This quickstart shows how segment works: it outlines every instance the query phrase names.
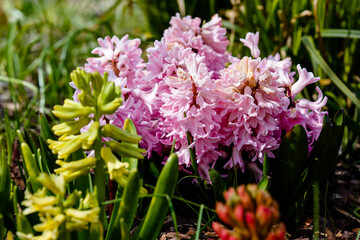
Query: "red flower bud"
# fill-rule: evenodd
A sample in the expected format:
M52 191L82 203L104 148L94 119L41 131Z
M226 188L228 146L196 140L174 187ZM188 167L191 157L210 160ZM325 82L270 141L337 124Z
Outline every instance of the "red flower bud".
M216 205L216 212L219 218L225 223L231 225L231 219L229 217L229 207L220 202L217 202Z
M244 225L244 210L243 206L239 203L235 208L234 212L235 218L238 223L241 227L244 227L245 223Z

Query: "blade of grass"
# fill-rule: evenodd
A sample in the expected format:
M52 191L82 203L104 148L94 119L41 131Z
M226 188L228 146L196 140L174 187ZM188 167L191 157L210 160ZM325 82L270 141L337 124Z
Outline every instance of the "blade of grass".
M8 82L9 84L11 83L15 84L19 84L23 85L23 86L28 88L33 91L33 95L34 94L30 103L29 102L29 106L31 106L35 103L39 92L38 87L37 87L33 84L24 80L22 80L10 77L4 76L0 76L0 81Z
M314 203L313 210L314 217L313 232L313 238L314 240L318 240L320 231L319 230L319 217L320 209L319 194L317 190L319 185L318 182L315 182L313 186L313 205Z
M274 13L276 12L276 8L278 4L279 0L276 0L272 1L271 5L271 9L267 18L266 25L265 23L265 28L266 32L268 30L273 19Z
M345 38L360 39L360 30L350 29L323 29L321 32L322 37L333 38Z
M205 205L201 204L198 217L197 226L196 235L195 239L198 240L199 240L199 238L201 230L201 221L204 208L204 206Z
M330 78L332 81L339 89L341 91L359 108L360 108L360 101L358 97L341 81L329 66L321 56L315 47L312 37L308 36L303 36L302 40L304 44L311 56L313 62L314 61L318 63L318 64L325 72Z
M177 238L180 239L179 234L177 221L175 212L170 196L166 194L165 196L167 200L169 205L169 209L173 220L175 230Z

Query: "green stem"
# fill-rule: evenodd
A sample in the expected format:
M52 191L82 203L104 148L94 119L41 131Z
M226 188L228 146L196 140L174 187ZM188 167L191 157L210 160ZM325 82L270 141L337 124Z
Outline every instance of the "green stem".
M313 236L313 238L314 240L318 240L319 238L319 219L320 209L319 198L319 194L317 190L319 187L319 183L316 181L314 184L313 188L313 192L314 216Z
M96 162L94 179L96 191L96 193L98 197L98 202L101 209L100 211L100 215L99 217L102 222L103 226L107 225L105 221L105 209L104 205L100 204L104 201L105 197L105 179L104 162L101 157L102 140L101 129L100 127L98 130L97 140L96 138L95 142L94 147ZM94 121L99 121L100 117L99 112L97 105L95 111L95 116Z

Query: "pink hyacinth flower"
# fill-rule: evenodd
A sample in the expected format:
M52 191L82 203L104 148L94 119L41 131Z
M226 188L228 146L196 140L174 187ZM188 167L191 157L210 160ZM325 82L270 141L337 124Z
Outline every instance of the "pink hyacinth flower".
M244 45L250 49L251 53L251 54L254 58L258 58L260 55L260 51L258 47L259 39L259 32L256 32L256 34L252 33L248 32L250 33L247 33L245 39L240 39L240 40Z

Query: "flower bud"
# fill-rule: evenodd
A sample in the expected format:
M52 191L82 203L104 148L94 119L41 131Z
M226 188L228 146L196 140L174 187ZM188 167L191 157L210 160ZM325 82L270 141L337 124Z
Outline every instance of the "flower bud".
M94 98L94 97L83 91L82 91L77 95L79 96L77 96L80 103L84 106L94 107L96 103L95 99Z
M99 133L99 131L100 125L98 121L94 121L91 125L87 132L82 133L80 136L82 140L82 149L86 150L90 148L96 139Z
M119 108L122 103L122 98L118 97L119 98L114 98L114 100L110 102L102 104L99 106L100 114L108 114L108 115L112 114Z
M217 202L216 205L216 212L219 218L225 223L231 225L232 222L231 221L229 214L229 209L227 205L220 203L222 202Z
M94 111L93 107L84 106L80 103L66 98L63 105L56 105L54 106L54 110L51 112L57 117L63 119L73 119L77 117L87 116Z
M86 158L79 160L69 162L65 162L60 160L56 160L56 164L57 164L61 167L56 169L53 171L58 174L58 173L67 172L65 171L72 172L77 171L83 169L90 169L94 167L96 163L96 158L92 157L86 157Z
M246 188L245 185L242 185L237 188L237 193L240 199L241 203L244 207L244 209L250 211L254 211L254 206L253 201Z
M82 196L80 191L76 189L67 197L67 198L63 203L63 207L66 208L70 208L74 206Z
M285 226L280 223L280 230L275 230L279 228L272 229L279 219L279 211L277 203L271 198L270 194L262 190L258 189L256 185L241 185L235 190L231 188L223 194L226 200L226 205L219 202L216 203L216 212L220 219L225 223L234 228L232 231L217 223L213 223L214 231L219 235L221 239L252 240L266 239L269 240L283 240L285 237Z
M101 156L104 160L107 166L108 171L110 179L112 180L116 180L119 184L119 185L124 186L126 185L126 180L129 173L128 166L129 168L129 164L120 162L117 158L112 152L110 148L106 147L105 147L101 149Z
M85 72L86 71L80 68L76 68L78 69L72 71L70 75L71 80L75 83L76 87L84 92L90 93L91 92L90 83L90 75Z
M114 140L127 142L130 143L135 143L137 144L142 138L141 136L133 134L128 131L122 129L114 125L108 124L106 124L106 125L102 127L102 133L104 137L109 137L114 139Z
M213 222L212 225L213 230L214 230L219 237L223 240L229 240L231 235L229 230L228 230L221 225L221 224L217 222Z
M72 208L69 208L65 210L65 213L68 218L73 218L77 220L78 221L87 222L85 223L92 222L98 222L99 220L99 218L100 208L98 207L95 208L86 210L80 210Z
M244 227L245 226L244 221L244 210L243 206L239 203L235 208L234 211L234 215L237 222L240 227Z
M64 122L53 126L52 129L56 135L60 136L61 135L72 135L77 134L79 133L81 128L82 128L90 122L90 118L86 117L82 118L79 119L79 120Z
M81 201L80 205L80 209L89 209L98 207L98 201L96 191L94 192L87 192L85 198ZM96 186L95 187L96 189Z
M115 152L121 156L126 157L131 157L139 159L143 159L145 157L140 153L144 153L147 151L140 148L136 147L131 144L127 143L119 143L115 141L109 141L104 143L111 148L111 150Z
M28 207L23 210L23 214L26 215L36 212L47 212L56 213L54 214L60 213L60 208L52 206L56 204L56 197L54 196L46 196L46 189L44 188L40 190L38 190L35 194L31 194L27 189L25 192L25 199L21 204L26 207Z
M81 147L82 143L82 141L80 137L78 136L73 136L73 135L65 138L64 141L57 141L49 139L47 140L49 144L49 148L51 149L54 154L58 154L58 158L63 159L67 158L70 154L76 151Z
M108 73L106 72L105 72L103 77L96 71L92 73L89 73L93 91L94 91L94 94L97 98L101 93L102 89L107 82L108 77Z
M59 235L58 234L58 229L60 225L64 222L66 218L65 217L63 214L59 214L52 218L51 216L47 215L45 221L44 221L41 223L34 225L34 230L39 232L43 232L47 235L46 231L52 231L55 236Z
M47 174L43 172L42 172L37 179L41 184L56 195L64 196L65 192L65 183L64 179L61 175L59 176L52 174L50 176Z
M114 82L110 81L109 81L105 83L102 88L100 94L98 98L98 105L101 106L102 104L106 104L112 101L116 98L121 97L121 91L119 87L116 87Z

